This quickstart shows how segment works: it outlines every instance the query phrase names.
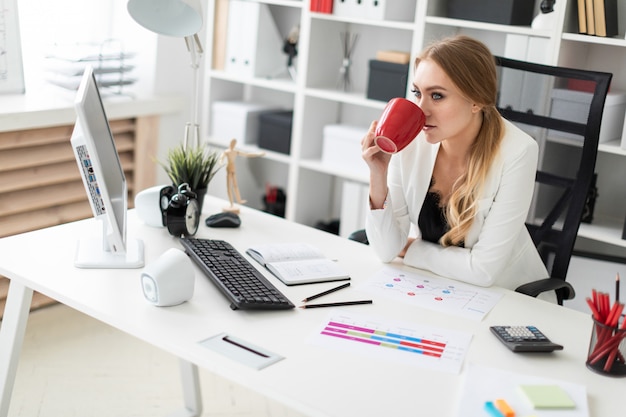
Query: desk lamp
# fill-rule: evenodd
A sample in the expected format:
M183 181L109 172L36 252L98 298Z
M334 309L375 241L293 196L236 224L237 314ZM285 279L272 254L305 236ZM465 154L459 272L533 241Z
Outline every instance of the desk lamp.
M191 66L193 70L192 85L192 121L186 124L183 146L186 150L188 144L194 147L199 146L198 103L198 71L203 49L197 33L202 29L203 19L200 0L128 0L127 9L131 17L142 26L151 31L163 35L184 38L187 48L191 55Z

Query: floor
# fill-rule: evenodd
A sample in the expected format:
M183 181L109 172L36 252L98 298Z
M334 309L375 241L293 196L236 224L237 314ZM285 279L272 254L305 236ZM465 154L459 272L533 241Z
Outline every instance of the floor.
M11 417L62 417L166 416L181 406L181 391L178 375L177 359L136 339L60 304L56 304L32 311L28 324L9 415ZM239 386L200 371L205 417L302 417L302 415ZM566 303L567 307L589 313L585 300L593 288L613 294L616 272L626 278L626 265L574 258L571 265L568 280L575 285L577 292L575 300Z

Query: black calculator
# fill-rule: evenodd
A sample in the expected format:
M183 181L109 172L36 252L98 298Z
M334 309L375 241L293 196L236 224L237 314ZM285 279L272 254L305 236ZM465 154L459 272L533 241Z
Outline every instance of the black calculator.
M551 352L555 350L562 350L563 346L552 342L539 330L534 326L491 326L490 329L495 336L506 346L511 350L515 352Z

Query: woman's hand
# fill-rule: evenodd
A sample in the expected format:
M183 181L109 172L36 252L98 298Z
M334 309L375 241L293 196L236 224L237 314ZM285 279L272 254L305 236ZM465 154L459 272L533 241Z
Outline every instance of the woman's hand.
M387 172L391 155L381 151L379 147L374 143L377 121L373 121L367 133L363 138L361 142L362 148L362 157L367 164L370 170L370 205L372 209L382 209L387 195Z
M372 174L379 173L386 173L391 156L392 155L382 152L380 148L374 143L377 121L373 121L368 131L361 141L362 149L362 156L369 167Z
M408 249L410 246L415 240L415 238L411 237L409 237L407 241L407 243L398 255L399 257L404 258Z

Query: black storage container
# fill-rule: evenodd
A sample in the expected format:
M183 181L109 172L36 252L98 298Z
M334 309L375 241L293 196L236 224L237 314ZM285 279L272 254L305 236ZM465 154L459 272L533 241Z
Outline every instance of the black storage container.
M509 25L531 26L534 15L535 0L448 0L448 17L453 18L493 23Z
M384 101L388 101L393 98L398 97L406 97L406 93L409 68L409 64L400 64L376 60L369 60L369 75L367 91L367 98Z
M282 153L289 154L290 150L292 125L293 115L293 111L270 111L259 114L259 132L258 143L259 147L265 149Z

